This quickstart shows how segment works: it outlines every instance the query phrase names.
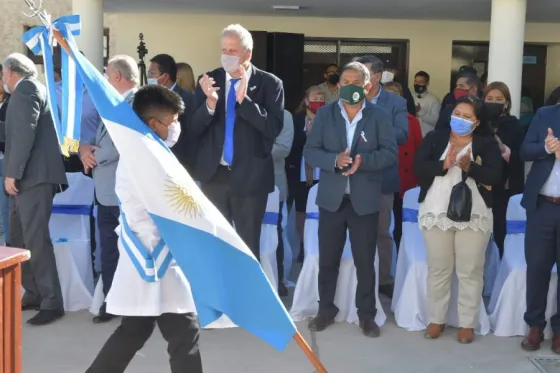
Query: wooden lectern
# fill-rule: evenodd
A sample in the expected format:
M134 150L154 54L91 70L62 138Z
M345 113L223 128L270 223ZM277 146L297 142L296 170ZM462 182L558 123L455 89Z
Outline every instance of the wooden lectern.
M0 246L0 373L21 373L22 369L21 361L22 357L22 335L21 331L22 327L21 300L21 263L30 258L30 252L25 250Z

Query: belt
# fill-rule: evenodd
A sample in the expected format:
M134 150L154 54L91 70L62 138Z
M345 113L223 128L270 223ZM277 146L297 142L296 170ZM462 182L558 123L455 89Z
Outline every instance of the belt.
M542 195L540 196L545 199L545 200L554 204L560 204L560 197L553 197Z

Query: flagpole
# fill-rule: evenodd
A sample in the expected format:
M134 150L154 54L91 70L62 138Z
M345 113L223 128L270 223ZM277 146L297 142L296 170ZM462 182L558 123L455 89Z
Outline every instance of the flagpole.
M319 359L312 350L299 331L297 331L294 337L295 341L305 354L315 368L317 373L328 373L326 369L323 365Z

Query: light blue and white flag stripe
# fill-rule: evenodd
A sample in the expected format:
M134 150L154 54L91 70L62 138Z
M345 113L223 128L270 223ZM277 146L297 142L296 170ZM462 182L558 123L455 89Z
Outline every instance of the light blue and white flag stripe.
M54 77L53 42L49 28L42 26L37 26L27 31L23 36L24 41L34 54L42 54L45 68L46 85L49 95L49 106L60 145L65 144L65 138L79 140L80 133L83 91L83 83L80 76L76 72L75 63L63 49L61 55L61 67L63 87L62 92L62 103L58 102ZM63 16L52 23L52 27L57 29L69 40L74 41L74 36L80 34L80 15ZM59 113L59 105L61 105L61 110Z
M162 140L138 118L129 105L84 56L80 54L74 42L69 42L78 72L120 155L120 165L126 167L131 175L133 185L158 228L173 257L185 274L190 284L201 324L205 326L215 321L225 313L234 323L266 341L282 351L296 334L296 327L255 257L228 222L204 195ZM184 207L193 207L193 201L197 213L186 213Z

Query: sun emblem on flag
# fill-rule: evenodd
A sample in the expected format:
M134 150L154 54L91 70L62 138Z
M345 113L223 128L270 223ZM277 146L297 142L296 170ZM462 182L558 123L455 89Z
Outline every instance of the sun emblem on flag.
M179 213L187 215L191 218L196 218L202 215L202 209L194 197L185 186L169 178L165 183L165 194L172 206Z

